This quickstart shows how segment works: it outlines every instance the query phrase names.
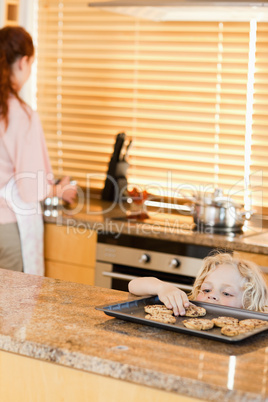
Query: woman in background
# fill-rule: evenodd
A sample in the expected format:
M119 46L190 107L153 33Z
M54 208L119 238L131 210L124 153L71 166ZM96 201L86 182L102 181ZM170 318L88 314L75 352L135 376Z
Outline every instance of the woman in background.
M43 251L43 220L40 201L50 196L57 196L69 203L73 202L76 196L76 186L70 185L69 177L65 177L55 186L42 128L38 114L29 107L19 96L19 92L30 76L32 64L34 60L34 48L31 36L21 27L5 27L0 30L0 180L0 268L13 270L42 275L44 274Z

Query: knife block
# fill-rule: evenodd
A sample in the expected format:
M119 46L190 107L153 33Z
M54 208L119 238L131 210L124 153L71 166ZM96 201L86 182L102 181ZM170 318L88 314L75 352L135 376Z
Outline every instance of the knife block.
M127 192L127 171L129 167L129 166L128 162L124 161L121 161L117 162L115 170L115 177L118 189L118 200L116 201L122 200L122 197L125 197Z
M102 193L102 200L113 201L118 201L118 195L119 197L118 189L118 185L116 176L116 172L117 164L125 161L120 160L120 153L126 137L125 133L119 133L116 138L116 141L114 146L114 150L110 160L108 168L107 175ZM120 174L120 170L119 168L119 173L117 174Z

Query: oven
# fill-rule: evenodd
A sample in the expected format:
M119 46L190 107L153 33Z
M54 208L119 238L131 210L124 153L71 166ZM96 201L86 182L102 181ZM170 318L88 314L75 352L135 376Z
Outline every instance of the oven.
M137 277L152 276L164 281L171 283L187 292L191 291L193 283L201 266L203 258L207 256L213 249L205 246L197 245L137 236L124 234L118 235L110 233L98 233L95 279L95 285L102 287L126 291L128 291L128 284L130 280Z

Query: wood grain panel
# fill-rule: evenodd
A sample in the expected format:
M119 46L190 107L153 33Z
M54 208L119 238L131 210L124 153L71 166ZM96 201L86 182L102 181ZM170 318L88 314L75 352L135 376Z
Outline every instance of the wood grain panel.
M245 252L239 251L234 251L233 254L235 258L241 258L246 260L251 261L258 265L262 269L264 276L268 286L268 255L258 254Z
M31 358L2 351L0 351L0 400L6 402L13 402L17 401L24 402L72 402L76 401L83 402L101 402L105 401L114 402L155 402L197 402L197 399L190 398L140 385L135 384L103 376L85 372Z
M268 255L258 254L245 252L239 251L234 251L233 254L235 258L241 258L246 260L251 261L255 263L261 267L268 267Z
M97 236L95 231L88 230L83 228L80 229L75 227L59 226L55 224L46 224L44 237L45 257L46 259L54 261L66 262L68 264L82 265L94 267L95 266L96 248L96 240Z
M94 285L95 270L94 267L89 267L76 265L53 261L45 260L45 276L56 279L86 284L90 285Z

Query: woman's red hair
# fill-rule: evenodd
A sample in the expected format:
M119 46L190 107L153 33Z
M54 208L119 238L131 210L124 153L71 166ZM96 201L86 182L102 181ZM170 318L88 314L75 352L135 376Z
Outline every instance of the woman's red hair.
M19 96L17 92L13 87L11 82L12 68L13 63L19 58L25 56L30 57L34 55L34 48L32 39L29 33L23 27L16 27L6 26L0 30L0 120L4 119L6 127L8 126L8 100L10 95L14 95L23 105L24 102Z

